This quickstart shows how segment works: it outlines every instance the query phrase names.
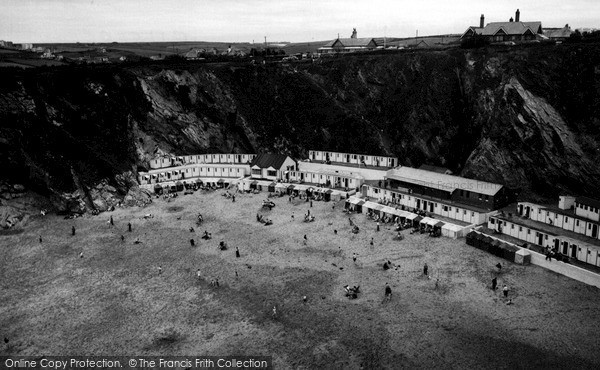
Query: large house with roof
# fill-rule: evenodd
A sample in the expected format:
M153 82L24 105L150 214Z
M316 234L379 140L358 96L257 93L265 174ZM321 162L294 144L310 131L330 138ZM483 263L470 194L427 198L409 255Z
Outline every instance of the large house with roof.
M317 50L318 54L341 53L351 52L358 51L362 51L375 50L378 46L378 45L374 38L357 38L357 33L355 28L350 38L338 38L334 40L329 42Z
M522 41L535 40L538 35L543 35L544 32L540 21L528 22L520 22L520 12L517 8L514 21L512 17L506 22L492 22L484 26L484 14L481 15L479 27L475 26L471 26L465 31L461 37L461 39L472 37L479 35L485 37L489 42Z
M264 179L276 181L277 180L281 180L285 178L286 172L293 171L297 169L296 161L286 155L280 154L273 154L261 153L254 158L250 164L251 174L251 178L256 179Z

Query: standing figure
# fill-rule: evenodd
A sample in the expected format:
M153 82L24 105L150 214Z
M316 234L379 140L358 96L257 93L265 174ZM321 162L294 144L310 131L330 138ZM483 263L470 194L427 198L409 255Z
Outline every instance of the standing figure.
M508 296L508 292L509 290L506 284L503 287L503 291L504 297L507 297Z
M428 267L427 263L425 263L423 269L423 274L427 276L428 276Z
M492 290L494 290L495 291L497 287L497 279L495 276L492 280Z
M239 249L236 245L236 258L240 258L240 254Z
M73 225L71 230L72 232L72 236L74 236L76 232L76 230L74 226Z
M128 231L131 232L132 232L132 225L129 221L128 226Z

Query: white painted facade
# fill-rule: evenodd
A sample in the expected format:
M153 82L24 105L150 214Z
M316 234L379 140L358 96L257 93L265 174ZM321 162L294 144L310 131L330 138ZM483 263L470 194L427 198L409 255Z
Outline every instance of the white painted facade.
M154 169L192 164L249 164L258 154L236 154L230 153L228 154L202 154L196 155L174 156L165 156L154 159L150 161L150 168Z
M488 221L487 227L526 242L544 247L555 248L560 252L571 257L575 257L580 261L588 263L596 266L600 266L600 247L583 241L560 235L557 235L528 226L519 223L515 220L511 220L497 216L491 216Z
M472 207L462 206L454 203L450 204L439 200L433 200L413 194L375 187L368 185L363 185L362 188L363 195L367 196L370 199L374 199L386 201L399 205L404 206L410 210L417 209L452 219L478 225L484 223L488 220L489 216L496 213L496 211L489 212L484 210L476 210Z
M309 159L312 161L326 161L328 160L332 162L355 164L364 164L368 166L390 167L394 167L399 165L397 157L392 157L371 155L348 153L325 151L321 151L309 150Z
M152 170L148 172L140 172L138 175L138 180L141 185L148 184L152 184L171 181L175 181L200 178L238 178L246 176L250 174L250 166L247 164L235 164L231 165L225 164L193 164L189 165Z
M286 175L287 181L325 185L329 182L329 187L336 188L340 188L359 189L364 182L364 177L358 174L327 172L318 172L296 171L289 171Z
M274 181L281 180L285 180L285 171L292 171L296 168L296 163L293 159L288 156L283 163L280 168L276 168L270 167L266 168L262 168L256 165L252 166L250 169L251 173L250 174L252 179L265 179Z
M556 210L537 204L526 202L518 202L517 207L517 215L526 217L534 221L554 226L566 230L570 231L596 239L600 240L600 222L589 220L576 213L570 214L569 211Z
M582 217L598 222L600 221L600 209L596 207L589 205L583 203L577 200L576 199L574 209L576 214L581 217Z
M362 176L366 180L383 180L386 175L387 171L386 169L379 169L351 167L333 164L326 164L319 162L311 162L302 161L298 162L298 171L317 173L320 172L346 173L344 174L358 175Z

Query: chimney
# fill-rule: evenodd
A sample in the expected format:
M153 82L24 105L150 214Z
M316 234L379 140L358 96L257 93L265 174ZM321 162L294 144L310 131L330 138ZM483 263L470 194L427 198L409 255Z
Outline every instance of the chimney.
M513 18L511 17L509 20L509 22L513 22Z
M480 21L480 28L484 28L484 14L481 14Z
M515 22L519 22L520 20L520 13L519 9L517 9L515 15Z

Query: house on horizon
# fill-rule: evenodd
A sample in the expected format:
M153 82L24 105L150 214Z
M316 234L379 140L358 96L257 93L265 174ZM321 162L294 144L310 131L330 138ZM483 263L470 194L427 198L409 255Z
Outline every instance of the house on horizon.
M543 31L544 36L551 40L560 41L564 41L570 37L573 32L568 24L567 23L564 27L560 28L545 28Z
M465 31L461 37L461 40L479 35L491 42L525 41L535 40L538 36L542 36L544 32L540 21L528 22L520 22L520 12L517 8L514 20L512 17L506 22L492 22L484 26L485 18L483 14L481 14L479 27L475 26L471 26Z
M356 29L353 29L353 32L350 38L338 38L327 43L321 47L317 49L317 53L322 54L339 53L343 53L361 51L366 51L373 50L377 49L378 45L374 38L357 38L357 34Z
M287 171L295 171L297 168L297 162L288 156L281 154L273 154L261 153L254 158L250 164L251 174L251 178L256 179L265 179L274 181L283 179Z

